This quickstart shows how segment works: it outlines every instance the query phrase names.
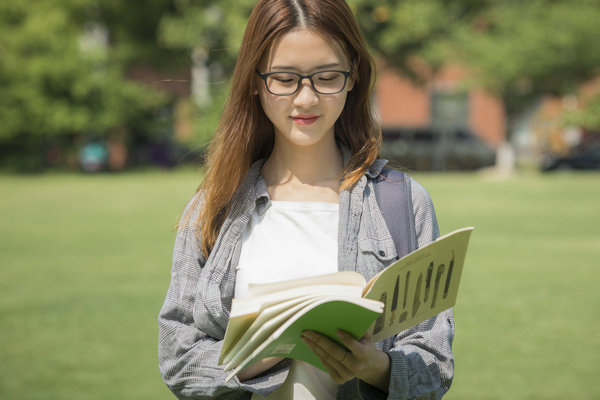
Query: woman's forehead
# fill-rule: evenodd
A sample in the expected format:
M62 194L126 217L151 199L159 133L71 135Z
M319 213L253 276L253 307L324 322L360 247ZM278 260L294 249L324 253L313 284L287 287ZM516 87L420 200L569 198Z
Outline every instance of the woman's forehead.
M286 70L297 70L305 72L316 69L333 68L341 68L346 69L350 66L348 60L337 41L326 34L303 28L301 29L296 29L285 34L274 42L268 51L263 61L262 66L269 69Z

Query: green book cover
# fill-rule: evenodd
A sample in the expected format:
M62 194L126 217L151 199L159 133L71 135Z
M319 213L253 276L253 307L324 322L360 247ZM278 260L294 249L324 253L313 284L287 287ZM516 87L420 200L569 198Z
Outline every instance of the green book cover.
M261 359L274 356L287 357L304 361L325 370L320 360L301 339L302 332L306 330L313 330L318 331L333 340L341 344L337 336L337 331L341 329L359 339L373 323L382 311L382 306L380 302L362 298L340 298L321 299L307 306L283 324L264 342L233 370L226 380L230 379L243 369Z

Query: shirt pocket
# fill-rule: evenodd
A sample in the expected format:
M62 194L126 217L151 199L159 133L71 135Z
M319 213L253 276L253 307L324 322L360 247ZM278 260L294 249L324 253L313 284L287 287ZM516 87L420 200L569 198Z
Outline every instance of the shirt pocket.
M381 241L370 238L366 238L358 241L357 267L365 270L361 271L367 280L397 260L398 254L394 244L392 241Z

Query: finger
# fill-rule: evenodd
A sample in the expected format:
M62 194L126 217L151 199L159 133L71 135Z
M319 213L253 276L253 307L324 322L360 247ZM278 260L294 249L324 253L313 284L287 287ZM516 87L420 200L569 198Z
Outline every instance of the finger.
M344 331L340 330L337 333L340 340L354 355L358 355L362 354L365 350L365 346L368 345L368 340L367 343L363 343L357 340L351 335Z
M327 354L329 358L337 360L337 361L342 360L346 353L346 349L341 346L337 343L331 340L325 336L312 331L304 331L302 337L307 339L317 347L323 350L323 353Z
M354 378L354 374L343 365L338 362L334 366L325 360L322 360L323 364L324 365L333 381L338 384L342 384Z
M343 383L355 377L355 375L351 369L346 363L350 362L351 352L346 352L342 360L340 360L333 358L328 354L320 352L319 354L315 353L321 360L333 379L338 383Z
M352 355L349 351L344 350L342 356L338 357L329 352L325 349L309 339L308 335L303 335L302 339L317 356L326 368L330 375L336 382L341 383L345 382L353 378L355 375L352 368L352 363L351 359ZM340 347L336 345L336 347Z

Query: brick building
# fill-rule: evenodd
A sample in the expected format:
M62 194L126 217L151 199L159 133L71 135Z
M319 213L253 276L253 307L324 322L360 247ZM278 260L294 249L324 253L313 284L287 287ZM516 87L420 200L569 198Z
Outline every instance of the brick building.
M465 78L468 78L468 71L464 68L453 66L444 67L430 79L422 85L417 84L402 76L395 70L380 63L375 91L375 103L384 134L384 142L383 155L407 167L417 169L471 169L491 165L494 161L496 148L505 140L506 124L502 102L480 89L466 89L464 85Z

